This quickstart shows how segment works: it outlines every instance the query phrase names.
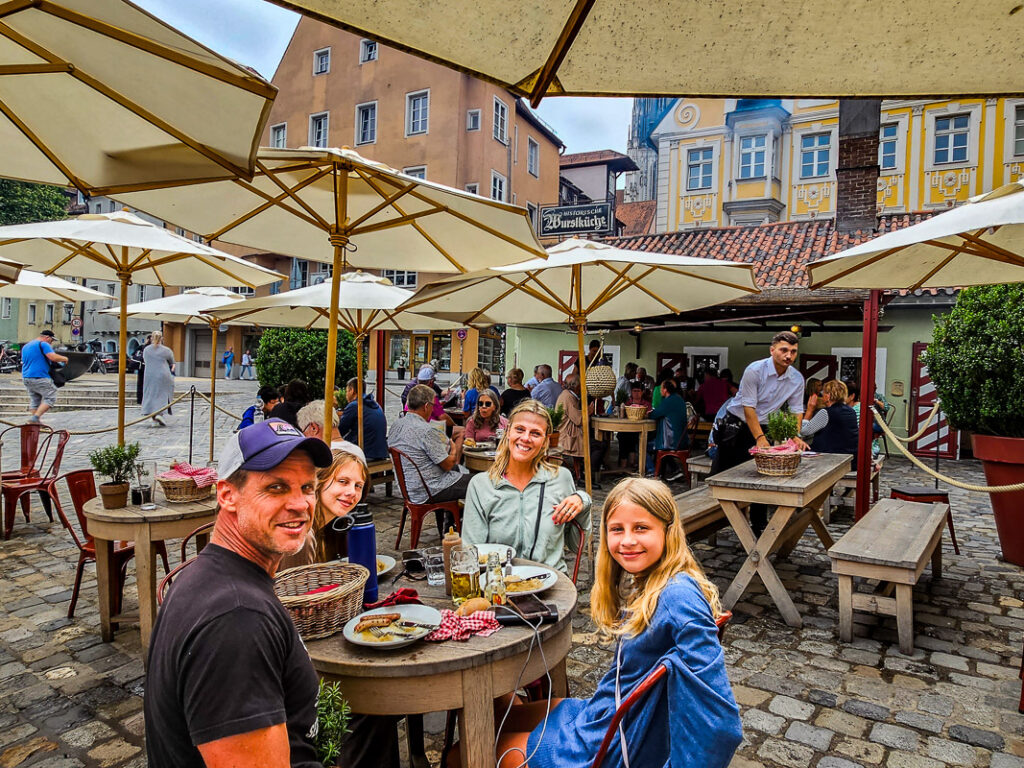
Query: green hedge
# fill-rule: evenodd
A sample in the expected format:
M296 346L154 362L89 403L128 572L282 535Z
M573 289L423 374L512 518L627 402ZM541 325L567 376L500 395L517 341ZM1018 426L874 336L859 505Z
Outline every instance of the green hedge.
M318 399L323 391L326 375L328 334L326 330L307 330L288 328L269 328L262 333L255 363L257 375L261 385L281 387L293 379L303 379L308 385L311 396ZM335 389L343 387L346 381L356 374L355 349L352 334L339 329L338 338Z
M982 434L1024 438L1024 283L970 288L961 291L955 306L948 314L934 317L933 339L923 357L942 403L942 408L954 428Z

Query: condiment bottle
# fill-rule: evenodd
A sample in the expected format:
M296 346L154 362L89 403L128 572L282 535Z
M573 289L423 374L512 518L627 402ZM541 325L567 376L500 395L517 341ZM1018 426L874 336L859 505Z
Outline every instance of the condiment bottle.
M506 604L506 590L503 570L501 564L499 553L496 551L491 551L488 556L486 569L487 577L487 585L485 590L484 597L494 606Z
M365 566L369 572L369 576L365 585L363 599L364 603L378 602L378 589L376 555L376 533L372 513L366 504L358 504L351 514L353 524L348 534L348 542L349 562Z
M442 541L445 581L445 594L451 596L452 592L451 575L451 552L454 547L461 545L461 536L455 531L454 527L450 527L448 532L444 536Z

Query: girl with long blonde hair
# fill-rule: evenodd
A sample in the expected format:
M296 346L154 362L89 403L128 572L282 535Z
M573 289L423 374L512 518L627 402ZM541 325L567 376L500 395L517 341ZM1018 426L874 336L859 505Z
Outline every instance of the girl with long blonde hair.
M500 735L497 750L500 767L583 768L592 764L618 705L659 666L667 668L666 680L641 698L622 722L603 766L670 766L674 768L726 768L742 738L739 712L729 683L715 621L722 611L716 587L709 581L689 550L676 503L668 487L655 479L627 478L616 485L604 503L595 581L591 594L591 615L600 629L615 639L615 661L590 700L564 699L550 704L543 702L510 707L506 731Z

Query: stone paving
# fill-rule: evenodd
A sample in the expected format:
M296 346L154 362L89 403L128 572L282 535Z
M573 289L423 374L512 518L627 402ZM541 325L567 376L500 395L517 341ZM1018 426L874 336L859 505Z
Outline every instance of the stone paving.
M786 626L757 578L736 609L724 642L734 692L743 712L744 738L733 767L782 766L789 768L939 768L946 766L1024 768L1024 715L1018 713L1020 652L1024 635L1024 570L1001 562L987 495L951 489L961 556L955 556L946 542L944 578L933 583L927 570L915 591L915 652L907 657L897 650L895 620L857 618L854 643L838 642L836 584L826 556L810 533L777 569L805 620L802 630ZM142 701L144 675L137 629L123 626L112 644L100 642L94 570L88 566L74 620L65 618L78 553L64 530L48 522L36 503L30 524L18 517L11 540L0 543L0 768L96 766L101 768L145 765ZM612 662L611 647L600 640L586 614L588 579L584 576L568 667L573 695L588 696ZM694 542L694 553L723 591L744 559L732 532L721 532L716 543ZM187 450L187 412L182 411L166 429L138 426L128 436L141 441L146 458L171 459ZM383 498L379 490L373 499L382 551L391 552L401 508L396 500ZM109 423L109 411L60 413L59 424L73 430ZM893 458L884 469L882 486L924 480L908 462ZM103 438L74 438L64 466L67 470L87 466L86 451L108 442ZM231 381L221 402L236 413L252 402L255 385ZM976 462L946 462L943 468L960 479L984 482ZM428 756L438 759L440 717L427 717ZM845 510L834 513L830 529L836 538L851 526L852 514ZM205 423L197 406L197 454L205 444ZM128 611L136 603L130 569L125 596ZM226 415L217 422L222 437L235 425ZM435 534L427 532L424 544L433 544Z

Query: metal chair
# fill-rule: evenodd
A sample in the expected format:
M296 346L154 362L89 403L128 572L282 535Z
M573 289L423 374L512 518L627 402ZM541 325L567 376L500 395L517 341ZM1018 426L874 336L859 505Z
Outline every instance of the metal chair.
M396 541L395 548L399 550L407 514L410 516L410 548L416 548L422 528L423 519L430 512L439 511L448 511L453 517L456 529L461 531L461 517L459 501L413 503L410 499L405 476L405 466L403 462L407 462L415 471L423 488L427 486L419 469L409 456L396 448L389 448L396 478L404 501L401 520Z
M689 450L678 450L658 449L655 454L655 463L654 476L661 479L661 467L662 461L668 458L674 458L679 462L688 488L691 484L690 473L687 463L691 454Z
M215 520L199 526L183 538L180 548L181 563L172 570L168 571L157 587L157 605L162 605L167 591L176 576L186 567L195 561L202 547L197 539L196 546L196 555L191 558L187 558L187 547L189 542L198 537L206 537L215 525Z
M47 435L40 444L33 463L24 477L13 480L4 479L0 488L2 492L4 515L4 527L3 538L8 539L12 533L15 516L15 507L19 502L26 522L30 520L31 493L38 492L45 512L51 523L53 519L48 488L56 479L59 473L63 454L70 435L67 431L61 430Z
M48 434L53 431L50 427L38 423L13 426L0 431L0 455L2 455L4 439L7 434L16 430L19 434L20 444L20 464L19 469L0 472L0 483L5 483L29 477L33 472L37 454L40 435L43 430Z

